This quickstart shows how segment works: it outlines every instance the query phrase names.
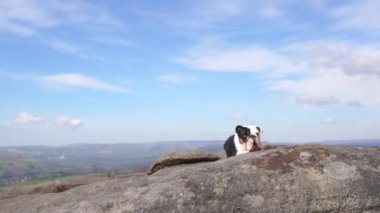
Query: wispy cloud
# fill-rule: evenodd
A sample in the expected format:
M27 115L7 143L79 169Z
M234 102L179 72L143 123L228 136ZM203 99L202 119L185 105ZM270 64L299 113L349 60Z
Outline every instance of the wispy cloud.
M53 0L49 1L37 0L16 0L12 1L0 1L0 33L16 35L23 37L32 37L36 39L32 41L46 45L57 51L78 56L84 59L103 59L102 53L96 52L96 48L88 48L94 47L93 42L100 42L111 44L126 45L126 41L120 38L114 38L125 30L125 26L124 22L117 19L111 12L107 11L107 8L99 4L87 1L75 1L71 0L65 1ZM97 41L88 38L98 36ZM65 33L56 33L56 31L63 32L70 32L65 35ZM12 39L21 39L18 37L12 37Z
M345 102L340 101L339 99L331 96L303 96L295 99L295 103L302 105L322 106L337 105L341 105L351 107L358 107L356 108L362 107L362 104L358 101L354 101L350 100Z
M235 47L221 48L206 44L204 45L196 46L187 51L183 56L177 58L177 62L181 63L190 67L201 70L220 72L266 72L270 71L279 74L291 73L300 69L300 63L276 50L271 50L261 46L253 46L241 48Z
M273 7L268 6L263 8L259 11L259 15L264 18L269 19L276 19L284 15L285 13L284 11L276 7L272 6Z
M74 129L78 128L84 125L83 121L79 120L80 119L75 119L65 116L58 116L56 119L56 124L59 125L64 126L68 126Z
M0 1L0 30L4 30L22 36L28 36L37 34L42 30L62 26L83 24L87 24L89 26L104 26L102 27L118 26L122 25L119 21L115 19L105 10L87 3L84 1L58 1L54 0L50 1L36 0L16 0L12 1Z
M126 88L102 81L86 75L77 73L61 73L61 74L42 76L39 78L41 82L45 84L54 88L68 88L66 89L75 88L83 88L88 89L101 90L115 92L119 92L124 93L129 91Z
M342 6L336 8L332 10L332 15L336 20L335 27L338 29L361 30L365 33L367 32L374 33L372 32L380 33L380 24L378 20L380 20L380 13L377 11L380 11L380 2L376 0L363 0L361 1L352 1Z
M352 107L362 107L362 104L360 102L356 101L348 101L344 104L347 106Z
M186 51L176 61L193 69L217 72L258 72L270 82L269 90L285 92L296 96L295 102L299 104L309 104L318 106L337 104L354 107L365 106L380 106L380 98L378 92L380 88L380 48L379 44L365 45L354 44L347 42L336 42L332 41L328 42L310 41L289 44L270 49L262 46L254 45L247 45L248 47L237 47L225 45L212 45L201 43Z
M375 44L369 45L357 45L344 42L320 42L316 41L295 43L275 48L269 48L257 45L246 45L245 47L237 46L238 47L221 45L216 42L209 43L205 40L186 51L183 55L177 58L177 62L198 69L208 71L231 72L268 72L281 74L285 74L315 70L340 69L348 75L376 75L380 77L380 46Z
M149 17L162 21L170 25L182 28L203 29L212 26L213 24L227 20L232 17L237 16L241 13L242 6L243 6L245 1L241 0L234 1L222 0L203 0L205 1L197 0L192 1L183 1L175 6L177 9L168 11L166 10L161 10L156 8L152 8L148 10L139 11L140 14Z
M62 41L54 41L49 43L49 45L54 49L61 52L65 53L74 54L79 56L83 58L87 58L88 57L83 48L77 45L72 44L68 42Z
M348 75L374 75L380 77L380 45L375 43L368 45L359 45L341 41L342 42L306 42L289 45L289 49L293 52L298 52L299 55L304 55L304 58L313 70L325 70L337 69L341 70Z
M178 85L184 85L198 81L196 80L198 79L193 76L186 75L175 73L171 73L173 74L167 74L159 76L157 79L162 82Z
M333 124L337 122L333 119L329 117L325 117L327 118L323 118L321 121L321 123L326 124Z
M244 4L245 1L241 0L234 1L222 0L210 0L202 1L196 0L195 3L192 8L191 6L189 12L194 14L194 16L199 18L198 22L202 19L208 23L216 22L225 20L226 19L240 14L243 8Z
M129 46L133 45L133 42L131 40L121 37L117 37L113 36L115 37L95 37L90 39L90 40L98 43L110 45L123 46Z
M237 26L231 23L238 20L242 23L247 24L258 23L263 20L274 20L284 16L285 12L283 9L283 5L289 1L267 1L265 2L257 0L237 0L233 1L225 0L183 0L171 5L170 9L166 8L162 8L159 6L140 8L136 13L147 18L154 20L159 20L161 24L164 23L169 26L181 29L200 30L204 30L208 29L213 30L217 29L222 31L228 29L228 31L232 30L236 30Z
M16 34L26 36L30 35L35 34L37 30L43 28L48 28L57 25L57 19L53 18L51 13L46 10L42 2L34 1L18 0L13 1L0 1L0 29L12 32Z
M273 86L274 89L295 94L301 97L335 97L334 103L339 103L346 106L356 107L363 106L380 106L380 99L377 91L380 91L380 69L378 68L380 53L380 49L378 45L374 44L370 46L364 45L359 45L341 42L308 42L294 45L291 49L303 57L298 59L307 63L307 69L301 72L302 76L296 79L283 79L276 81Z
M300 97L296 99L296 103L300 104L313 105L321 106L324 105L333 105L341 103L335 98L333 97L314 96L313 96L309 97Z
M84 74L78 73L64 73L49 75L43 75L19 73L14 73L10 72L0 71L0 78L4 78L14 80L26 81L35 82L41 83L52 88L57 89L69 90L71 89L80 88L98 90L108 91L113 92L126 93L131 92L127 88L110 83L106 82Z
M14 119L13 123L17 126L22 126L32 124L36 124L44 122L46 119L46 117L42 116L34 116L30 114L25 112L20 112L17 117Z
M33 80L34 78L34 76L29 74L13 72L3 71L0 70L0 78L3 78L15 80Z

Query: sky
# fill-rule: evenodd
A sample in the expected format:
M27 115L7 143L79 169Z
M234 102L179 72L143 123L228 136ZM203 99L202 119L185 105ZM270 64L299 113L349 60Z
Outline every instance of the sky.
M208 140L224 140L233 134L236 125L256 124L264 130L262 140L272 142L290 141L303 142L326 140L371 139L380 138L380 15L380 0L307 0L303 1L291 0L180 0L176 1L132 0L89 1L85 0L0 0L0 146L41 145L65 145L79 143L137 143L161 141Z

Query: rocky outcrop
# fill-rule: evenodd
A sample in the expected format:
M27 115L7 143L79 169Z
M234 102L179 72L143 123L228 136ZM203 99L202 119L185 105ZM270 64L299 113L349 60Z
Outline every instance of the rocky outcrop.
M162 156L157 160L150 166L148 174L152 174L161 169L168 167L179 165L196 163L203 162L209 162L218 160L221 158L217 155L201 151L188 151L186 152L178 152L172 153Z
M303 212L380 212L380 152L374 149L352 148L321 145L297 145L299 146L278 147L264 151L245 154L212 162L189 164L161 169L152 175L105 181L98 182L68 190L63 192L38 195L25 195L10 199L0 200L0 212L133 212Z

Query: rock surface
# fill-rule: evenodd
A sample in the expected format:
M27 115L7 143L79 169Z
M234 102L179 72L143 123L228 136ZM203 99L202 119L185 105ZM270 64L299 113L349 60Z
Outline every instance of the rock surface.
M159 170L160 170L164 168L178 165L195 163L204 162L209 162L218 160L221 158L217 155L201 151L189 151L187 152L178 152L172 153L162 156L157 160L150 166L148 174L152 174Z
M380 152L374 149L348 148L323 145L297 145L299 146L278 147L264 151L245 154L212 162L192 164L171 167L158 171L152 175L114 180L102 181L75 188L59 193L55 193L19 196L15 198L0 200L0 212L121 212L249 212L380 212Z
M12 186L0 187L0 200L12 198L17 197L21 195L32 194L59 193L70 189L96 182L108 180L124 178L134 176L142 176L146 175L146 172L137 172L133 173L129 173L113 175L97 173L86 175L82 175L67 177L57 180L53 181L49 181L45 183L42 183L30 185L20 185Z

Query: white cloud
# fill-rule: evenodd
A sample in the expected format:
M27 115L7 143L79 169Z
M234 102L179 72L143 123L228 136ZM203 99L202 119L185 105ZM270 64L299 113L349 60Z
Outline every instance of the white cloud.
M278 8L271 6L273 7L265 7L259 11L259 15L264 18L269 19L275 19L280 17L284 15L285 13L285 12Z
M30 114L25 112L20 112L16 118L15 118L13 123L18 126L20 126L32 124L37 124L42 122L46 120L47 119L43 116L34 116Z
M68 126L75 129L80 127L84 124L81 120L77 119L75 119L65 116L58 116L56 119L56 124L59 125Z
M348 101L345 103L347 106L354 107L362 107L362 104L360 102L356 101Z
M275 91L285 92L296 96L295 102L299 104L326 105L337 104L354 107L367 106L375 107L380 105L380 48L379 44L365 45L352 44L348 42L325 42L313 41L309 42L295 43L271 49L254 45L249 45L241 48L215 43L202 43L185 52L177 61L194 69L217 72L258 72L267 79L270 85L269 88Z
M325 117L327 118L323 118L321 121L322 124L333 124L337 123L337 121L330 117Z
M380 68L379 70L380 48L378 45L374 44L370 46L364 45L357 45L340 42L309 42L292 45L288 49L299 53L296 55L303 55L297 60L304 60L308 66L302 73L302 77L293 80L281 79L275 82L272 88L276 90L287 92L298 95L300 97L334 97L336 105L339 103L344 105L353 107L366 106L380 106L380 98L379 94L380 88Z
M82 58L86 58L104 59L93 51L95 50L88 48L83 44L94 41L88 38L98 34L99 40L103 39L103 43L107 42L110 43L112 42L125 45L127 41L120 39L112 41L106 39L125 30L124 23L114 18L110 12L105 7L89 1L84 1L66 0L68 1L52 0L47 1L41 0L11 0L13 1L0 0L0 33L8 33L25 37L34 36L38 39L40 43L44 44L60 52L74 54ZM62 38L58 38L55 32L58 28L59 32L66 32L70 31L71 39L80 38L82 43L75 42L63 41ZM59 33L61 37L65 35Z
M316 105L320 106L325 105L333 105L341 103L335 98L333 97L314 96L308 96L310 97L300 97L296 99L296 103L301 104L312 105Z
M160 24L164 23L171 26L177 27L183 30L190 29L192 34L197 30L207 29L224 31L225 30L230 32L236 30L241 27L231 22L237 21L241 24L249 24L260 23L263 19L272 21L281 17L284 17L285 11L283 6L294 0L274 1L244 0L184 0L175 2L170 9L157 7L147 8L141 8L135 13L155 20L159 20Z
M306 42L290 45L289 50L305 57L301 59L307 60L311 70L321 70L340 69L348 75L376 75L380 77L380 45L376 44L366 45L360 45L350 44L346 42Z
M354 105L373 106L371 107L380 106L380 99L379 95L380 87L380 78L373 78L361 75L357 76L350 76L339 70L326 70L326 72L310 75L307 77L295 80L279 80L274 83L272 88L278 91L282 91L297 95L301 97L334 97L335 99L334 103L345 103L352 106L354 102L356 104Z
M122 37L95 37L90 39L92 41L103 44L119 46L129 46L133 45L133 43L132 41Z
M57 89L69 90L75 88L83 88L88 89L109 91L113 92L128 93L129 90L121 86L116 85L93 78L93 77L78 73L63 73L54 75L50 75L40 76L34 74L16 73L0 71L0 78L3 78L15 80L22 80L42 83L50 87Z
M191 7L193 13L204 20L208 22L213 22L223 20L227 18L228 18L239 15L241 12L245 3L245 1L241 0L232 1L226 0L212 0L200 1L198 0L196 4L195 3L193 7ZM195 1L191 1L192 3Z
M14 33L18 35L25 36L33 35L44 29L55 28L53 27L81 24L85 26L95 26L99 25L104 27L119 26L122 24L113 18L105 11L93 5L91 5L83 1L63 1L53 0L49 1L37 0L13 0L11 1L0 1L0 29Z
M34 124L38 124L49 121L50 120L54 118L51 116L46 116L40 115L36 116L29 113L24 112L20 112L14 120L8 124L1 124L0 122L0 130L1 128L8 129L17 128L23 126L31 125ZM84 122L79 119L75 119L67 116L61 116L63 115L55 117L55 122L57 125L64 126L68 126L75 129L80 127L84 125Z
M216 23L219 23L240 15L244 7L246 1L244 0L228 1L230 0L193 0L189 1L183 1L184 4L177 10L167 11L163 12L148 12L147 14L153 15L154 17L164 21L172 25L183 28L194 28L196 29L209 27Z
M7 129L8 126L4 124L0 123L0 130L4 130Z
M85 54L81 53L83 52L82 48L76 45L68 43L69 42L59 41L55 41L50 43L51 47L52 47L56 50L66 53L77 54L83 57L86 57Z
M76 42L61 40L63 39L52 39L50 40L44 40L43 42L50 47L55 50L59 52L74 55L83 59L93 59L101 61L105 60L104 59L104 57L100 54L92 49L90 45ZM120 46L122 41L116 40L112 43L114 45L119 44L120 44ZM94 40L90 39L87 40L94 42ZM95 41L99 43L101 41ZM109 44L111 44L111 41L109 41ZM107 41L103 41L104 43Z
M365 32L379 32L380 28L380 22L377 20L380 20L380 1L376 0L364 0L360 1L353 1L340 7L336 8L332 10L332 15L337 21L335 28L342 29L365 30Z
M333 105L341 105L351 107L362 107L362 104L358 101L349 100L344 102L341 101L334 97L330 96L302 96L295 99L295 103L302 105L322 106Z
M217 47L213 47L212 45L207 45L203 46L197 46L186 52L184 56L177 58L177 62L184 64L193 68L207 71L224 72L266 72L270 71L279 74L291 73L299 70L301 65L300 63L277 51L270 50L266 48L258 46L254 46L242 48L225 48L221 49Z
M172 84L179 85L183 85L191 83L197 81L197 80L195 77L191 76L185 76L187 75L172 73L174 74L167 74L159 76L158 79L159 81Z
M128 92L128 90L120 86L118 86L99 80L83 74L75 73L63 73L61 74L42 76L39 79L44 83L50 86L57 88L82 88L98 90L102 90L114 92Z
M44 6L37 1L16 0L14 1L0 1L0 29L6 30L21 35L31 35L35 33L37 29L42 28L46 28L51 27L57 24L56 21L49 12L44 9Z
M35 77L29 74L22 73L10 72L4 71L0 71L0 78L3 78L15 80L29 80L34 78Z

